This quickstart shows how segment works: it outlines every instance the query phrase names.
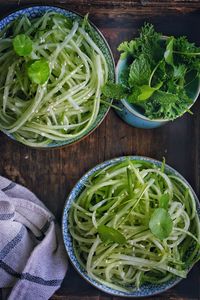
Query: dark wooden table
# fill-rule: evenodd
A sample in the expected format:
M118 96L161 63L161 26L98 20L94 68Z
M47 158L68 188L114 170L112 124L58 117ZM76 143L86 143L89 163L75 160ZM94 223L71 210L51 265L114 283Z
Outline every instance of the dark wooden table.
M66 197L77 180L90 168L103 161L117 156L134 154L147 156L161 160L164 155L167 163L179 171L191 184L199 196L200 193L200 100L193 107L194 116L187 115L161 128L150 130L145 130L133 128L122 122L112 109L98 129L89 136L77 144L56 150L34 150L9 140L5 135L0 134L0 174L26 186L34 192L56 216L60 222ZM200 45L200 0L167 0L146 0L122 1L90 0L28 1L0 0L0 17L16 9L33 4L53 4L85 14L89 12L90 18L100 29L107 39L113 51L116 61L118 60L117 46L121 41L136 36L138 28L146 21L152 22L157 29L168 35L187 35L193 41ZM88 284L70 266L62 286L51 299L68 300L113 300L118 298L104 294ZM169 291L157 296L147 299L164 299L195 300L200 299L200 263L193 268L187 278Z

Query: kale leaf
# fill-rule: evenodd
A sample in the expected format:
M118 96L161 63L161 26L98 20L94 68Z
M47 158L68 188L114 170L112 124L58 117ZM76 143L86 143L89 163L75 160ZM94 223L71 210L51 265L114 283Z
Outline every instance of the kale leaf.
M192 102L186 94L181 94L181 99L178 94L174 94L167 92L160 91L156 91L150 99L144 105L145 112L147 113L149 118L153 119L157 118L174 119L178 116L176 115L181 115L186 111L188 107Z

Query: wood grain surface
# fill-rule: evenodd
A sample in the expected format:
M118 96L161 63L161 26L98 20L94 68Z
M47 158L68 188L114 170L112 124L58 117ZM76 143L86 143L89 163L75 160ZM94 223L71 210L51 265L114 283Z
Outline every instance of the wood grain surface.
M134 154L147 156L161 160L164 156L168 164L178 170L191 184L199 196L200 192L200 98L192 109L194 116L187 115L158 129L148 130L137 129L127 125L111 110L102 124L89 136L77 144L60 149L52 150L37 150L29 148L12 141L0 133L0 174L26 186L38 196L56 216L60 223L66 197L75 183L86 171L102 161L118 156ZM118 59L117 46L121 41L136 36L138 28L146 21L152 22L157 29L168 35L187 35L189 39L200 45L200 0L178 0L159 1L153 0L116 1L97 0L91 1L79 0L41 1L0 0L0 18L16 9L35 4L52 4L76 11L82 14L90 12L90 18L99 28L108 40L116 60ZM115 300L120 299L105 294L92 287L81 278L70 266L62 286L51 299L57 300ZM200 299L200 263L193 268L186 280L184 280L175 287L160 295L147 299L194 300Z

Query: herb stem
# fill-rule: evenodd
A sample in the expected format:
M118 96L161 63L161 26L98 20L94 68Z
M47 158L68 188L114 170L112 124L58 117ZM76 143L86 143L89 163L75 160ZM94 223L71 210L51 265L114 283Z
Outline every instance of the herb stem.
M197 56L195 55L199 56L200 54L200 52L195 52L197 53L193 52L195 53L184 52L178 51L173 50L173 53L185 55L192 56Z

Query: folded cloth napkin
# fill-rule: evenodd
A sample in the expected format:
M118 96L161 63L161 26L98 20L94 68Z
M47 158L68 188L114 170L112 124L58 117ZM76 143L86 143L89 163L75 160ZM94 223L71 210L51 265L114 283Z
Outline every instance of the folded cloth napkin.
M67 270L67 259L59 226L55 222L54 216L39 200L36 196L27 189L0 176L0 288L12 287L8 300L30 300L49 299L54 292L59 288Z

